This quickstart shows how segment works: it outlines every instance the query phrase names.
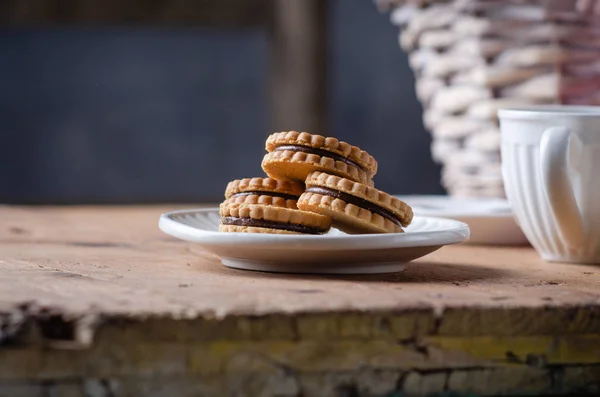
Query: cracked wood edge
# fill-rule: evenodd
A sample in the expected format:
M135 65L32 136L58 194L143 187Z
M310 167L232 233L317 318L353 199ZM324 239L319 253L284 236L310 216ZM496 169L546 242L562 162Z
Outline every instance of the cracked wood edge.
M48 378L55 387L94 387L98 381L138 394L141 389L167 384L174 395L185 386L206 390L206 395L219 395L233 375L245 387L285 385L288 396L332 395L342 387L354 388L368 395L379 385L378 394L398 392L417 395L453 391L477 392L481 395L521 392L598 390L600 367L597 356L600 327L600 309L591 279L578 273L592 273L590 267L567 266L549 267L546 272L529 272L545 268L527 251L500 251L456 247L432 256L430 261L415 264L412 274L337 281L318 278L297 280L271 275L245 275L237 281L259 283L258 291L274 285L292 290L323 290L329 301L343 298L340 291L351 285L353 292L378 297L367 306L343 306L274 306L262 311L234 305L219 311L215 305L195 305L195 291L170 286L158 279L135 283L123 277L113 262L120 257L140 278L153 260L161 267L168 263L189 277L199 270L187 271L186 260L207 263L215 258L190 253L182 244L165 239L155 231L156 209L114 209L109 212L83 208L70 210L23 209L7 213L8 233L0 228L0 251L17 256L2 264L2 271L12 266L13 278L1 280L24 288L24 295L4 294L0 304L3 343L0 349L0 387L49 387ZM89 307L90 303L113 299L114 294L132 294L147 305L114 310L119 306ZM211 265L202 268L203 277L214 283L230 276L228 271ZM91 301L63 292L81 285L99 300ZM129 229L114 230L114 216L127 216ZM18 284L30 276L42 286ZM44 291L43 296L25 302L22 296L35 296L35 291ZM402 290L379 287L382 283L391 287L400 278ZM317 302L312 293L291 296ZM28 229L32 217L42 220L34 230ZM519 287L519 301L511 301L510 292ZM163 289L180 293L163 297L156 294ZM431 288L441 298L419 295ZM527 266L516 269L514 261L522 257ZM49 252L58 260L41 261ZM380 304L390 294L395 294L395 300ZM281 295L267 290L263 298ZM81 216L87 220L83 228L79 222ZM168 251L168 262L160 254Z
M473 354L460 350L441 348L443 344L456 347L455 343L444 337L416 343L412 341L399 342L392 339L363 340L349 339L304 341L300 340L242 341L221 340L204 343L121 343L113 338L105 338L88 350L52 350L24 348L0 349L0 388L4 382L19 383L30 383L35 379L51 379L53 383L68 382L77 379L103 379L119 382L136 379L139 384L152 379L165 381L174 378L178 383L192 377L200 384L208 384L212 381L222 382L235 377L269 378L277 382L284 381L290 376L300 383L306 382L303 377L319 376L328 377L344 374L353 379L381 381L377 374L387 374L397 380L390 391L398 390L422 394L446 391L477 391L485 395L507 390L514 392L571 391L593 390L599 386L600 363L595 359L566 355L561 345L577 346L580 352L598 345L599 335L560 338L507 338L490 347L492 341L476 338L471 347ZM329 379L336 385L347 383ZM513 349L502 354L501 349Z
M392 275L349 277L294 276L242 272L223 268L212 254L193 250L193 246L165 236L156 227L157 215L173 208L145 206L134 207L0 207L0 254L0 312L5 321L20 315L33 323L42 322L48 311L75 330L80 318L91 324L78 328L97 330L105 323L124 321L131 328L145 329L139 336L150 340L161 333L155 329L166 326L189 339L201 334L205 340L223 334L243 339L257 334L315 337L357 335L372 337L389 334L399 338L432 335L465 336L513 336L600 333L600 311L599 274L594 267L573 265L551 265L543 263L531 249L498 249L462 246L448 247L410 265L406 272Z
M299 372L265 361L263 365L264 372L259 373L244 371L232 373L227 376L206 378L195 375L175 374L160 376L146 376L142 375L100 378L75 378L66 380L42 381L31 381L23 383L0 383L0 394L12 395L129 396L156 394L171 396L182 395L222 396L227 395L298 397L337 397L341 395L394 397L403 396L417 396L438 397L451 395L468 397L479 396L556 394L561 395L572 392L576 395L596 395L599 389L600 367L572 367L548 369L522 368L476 369L422 372L418 371L399 372L395 370L363 368L354 371L316 372Z

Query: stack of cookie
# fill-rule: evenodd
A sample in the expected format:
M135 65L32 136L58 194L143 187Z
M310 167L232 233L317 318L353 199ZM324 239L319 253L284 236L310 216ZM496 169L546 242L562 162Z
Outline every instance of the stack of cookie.
M373 178L377 171L377 161L364 150L333 138L301 132L292 131L272 134L266 141L267 154L263 158L262 167L268 176L230 181L226 189L225 200L220 207L221 223L219 229L225 232L246 232L265 233L324 234L333 226L349 234L374 233L392 233L403 232L403 228L411 223L413 215L412 209L404 202L374 187Z

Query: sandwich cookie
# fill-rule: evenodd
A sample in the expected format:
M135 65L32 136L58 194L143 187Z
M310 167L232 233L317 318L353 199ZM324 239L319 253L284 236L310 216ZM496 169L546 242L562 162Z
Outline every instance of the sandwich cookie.
M256 177L254 178L247 178L236 180L229 182L226 188L225 195L227 202L231 203L260 204L297 209L296 202L304 190L303 184L289 181L280 181L270 178L262 178Z
M263 170L272 178L282 180L304 182L307 176L312 172L319 171L324 172L373 186L372 178L377 171L377 162L371 155L357 147L330 137L325 137L302 132L291 131L275 133L269 136L266 142L266 148L268 152L264 157L262 163Z
M394 233L403 232L403 228L411 223L413 216L413 212L410 206L402 201L386 193L372 187L330 174L315 171L306 178L306 189L298 201L298 206L301 210L310 211L332 217L333 226L347 233L353 234L370 233Z
M323 234L329 231L331 224L331 218L318 214L290 208L272 206L261 204L246 204L230 203L226 201L220 205L220 220L219 231L230 232L263 233L286 234L312 234L314 235Z

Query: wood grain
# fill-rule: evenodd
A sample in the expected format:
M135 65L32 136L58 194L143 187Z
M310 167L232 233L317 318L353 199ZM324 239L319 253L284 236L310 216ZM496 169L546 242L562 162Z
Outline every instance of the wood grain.
M134 396L160 383L173 394L180 388L203 389L206 395L218 395L233 376L242 388L258 391L246 395L321 395L333 395L346 386L360 391L361 395L400 390L414 396L453 391L486 395L502 393L576 391L599 391L600 346L600 267L544 263L531 248L495 248L464 245L444 248L409 265L405 272L389 275L329 277L254 273L224 268L216 257L163 234L157 228L158 215L175 207L4 207L0 208L0 391L39 388L50 394L43 380L52 379L52 386L89 393L88 387L112 387L110 381Z
M409 265L405 272L388 275L358 276L313 276L270 274L234 270L223 267L213 255L163 234L157 227L158 216L171 207L87 207L0 207L0 251L1 255L0 304L5 309L27 302L60 307L64 313L84 314L92 310L105 314L142 315L182 315L188 318L201 316L222 318L234 314L250 315L366 311L370 313L427 310L444 315L437 327L442 335L468 331L465 322L473 326L472 332L505 334L507 327L513 327L520 334L533 330L535 334L563 329L578 332L599 331L600 269L593 266L544 263L531 248L494 248L463 245L444 248Z

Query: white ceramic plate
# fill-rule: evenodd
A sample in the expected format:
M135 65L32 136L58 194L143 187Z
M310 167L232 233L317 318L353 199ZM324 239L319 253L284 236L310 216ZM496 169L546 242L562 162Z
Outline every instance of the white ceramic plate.
M461 221L469 225L471 232L471 236L468 243L472 244L493 245L521 245L528 244L528 240L523 233L514 216L509 203L506 199L496 198L463 198L438 195L407 195L397 197L411 205L415 215L449 218Z
M167 234L186 241L197 243L204 249L213 253L220 257L223 264L229 267L251 270L292 273L357 274L396 272L403 269L405 263L428 254L445 245L459 243L468 239L470 233L468 225L454 220L429 217L416 217L404 233L382 234L349 235L334 229L324 235L297 235L242 233L226 233L218 231L219 217L218 208L176 211L164 214L160 217L159 228Z

